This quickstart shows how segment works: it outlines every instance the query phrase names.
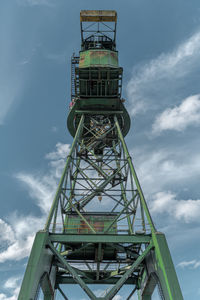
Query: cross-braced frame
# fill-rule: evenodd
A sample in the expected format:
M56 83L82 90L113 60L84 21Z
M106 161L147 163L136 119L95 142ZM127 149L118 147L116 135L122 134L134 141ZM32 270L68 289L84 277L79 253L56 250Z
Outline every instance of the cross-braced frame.
M159 249L165 245L164 235L156 232L126 145L120 127L117 116L113 114L108 115L92 114L83 114L80 119L74 140L67 158L66 165L43 233L45 240L44 244L53 268L38 277L37 291L40 286L47 299L54 299L54 292L57 288L66 300L67 298L62 288L62 284L79 284L86 293L90 299L112 299L125 283L133 286L129 299L137 290L142 299L150 299L156 284L159 285L163 299L182 299L178 289L174 292L169 279L171 274L177 280L169 252L165 259ZM110 285L110 289L106 290L102 297L97 297L88 284L95 284ZM170 261L170 274L165 270L162 266ZM173 298L173 293L178 294L177 298Z
M45 300L55 300L57 291L66 300L72 297L63 286L71 284L75 287L78 284L91 300L111 300L125 284L130 286L128 300L137 292L139 300L150 300L156 286L158 286L162 300L183 300L177 277L164 234L157 232L150 214L127 147L124 139L130 128L130 118L121 98L122 80L123 69L119 66L116 48L116 33L117 15L116 11L109 11L85 10L80 12L81 38L81 50L78 56L73 55L72 59L71 90L71 97L70 108L67 120L67 126L70 133L74 138L71 148L67 156L65 166L58 187L44 230L37 232L21 288L18 300L38 300L41 291ZM97 295L90 285L97 285L107 288L101 296Z

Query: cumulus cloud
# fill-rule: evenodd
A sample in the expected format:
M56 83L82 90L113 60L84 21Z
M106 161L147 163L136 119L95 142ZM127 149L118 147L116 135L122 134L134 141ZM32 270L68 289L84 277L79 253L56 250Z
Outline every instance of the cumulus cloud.
M0 218L0 238L1 246L0 259L0 263L1 263L7 260L20 260L28 255L33 241L33 230L39 230L39 219L35 218L31 216L27 217L21 216L17 216L16 214L12 214L11 222L6 222ZM31 226L30 227L29 222L31 222Z
M19 277L11 277L7 279L3 286L4 289L8 291L8 293L0 293L0 300L17 300L18 295L19 291L19 284L21 280L21 278ZM8 296L9 293L12 296Z
M158 192L160 193L156 193L153 200L151 204L151 211L153 212L160 213L167 212L171 212L171 210L174 204L175 200L175 195L170 193L171 192Z
M150 110L154 109L163 102L166 97L168 102L174 97L174 90L178 91L182 79L185 85L185 77L199 67L200 63L200 32L197 32L171 52L162 54L158 57L146 63L145 65L134 68L132 76L126 87L131 113L133 115L144 112L148 109Z
M49 168L47 174L36 174L20 172L21 173L16 174L16 178L22 182L28 190L30 196L36 200L38 205L43 213L47 214L51 206L53 197L55 193L57 186L58 180L61 176L65 163L66 157L69 152L70 148L70 144L56 143L56 150L47 154L46 154L45 158L49 160Z
M7 289L16 289L18 286L18 284L21 279L21 277L12 277L8 278L4 284L4 288Z
M50 160L58 160L66 158L67 154L68 154L70 149L70 145L68 144L64 144L59 142L59 143L56 144L56 150L47 154L46 155L45 157Z
M185 200L179 200L176 198L176 194L173 193L169 191L167 192L159 192L155 194L152 201L151 202L150 208L153 213L167 213L173 216L178 220L179 220L183 221L187 223L195 221L199 221L200 217L200 200L191 200L193 199Z
M180 105L173 108L168 108L162 112L162 113L157 116L152 128L153 128L153 133L158 134L166 130L171 130L182 131L187 127L191 125L199 125L200 123L200 94L197 94L184 99Z
M13 291L12 296L8 296L8 295L4 293L0 293L0 300L17 300L20 288L18 287Z
M49 168L47 173L41 174L36 174L20 172L14 176L25 186L29 193L29 194L36 202L35 204L39 207L41 212L39 216L28 215L26 216L15 213L8 217L6 221L0 219L0 241L1 243L0 264L8 260L15 260L17 261L28 256L30 252L34 238L36 232L41 229L41 225L44 225L57 187L58 178L60 178L67 154L68 154L70 147L68 144L57 143L55 151L49 153L45 156L49 161Z
M1 248L0 257L0 264L8 260L13 260L18 261L24 258L29 255L32 245L35 234L40 228L43 221L42 217L27 216L12 214L9 219L7 223L1 219L0 222L6 223L7 227L9 227L10 232L10 236L7 236L7 244L3 243Z
M200 175L200 155L195 153L192 155L189 154L191 153L190 149L183 151L179 149L172 149L168 148L155 151L144 149L143 151L139 149L135 149L134 153L136 169L140 179L141 179L141 183L145 191L145 194L150 195L164 189L172 184L185 183L189 185L192 180L196 180Z
M196 260L192 260L190 261L184 261L180 262L177 266L183 268L188 268L195 269L199 267L200 267L200 261Z
M168 147L168 148L157 151L151 151L150 149L146 148L142 150L137 148L133 151L135 159L135 166L146 198L149 199L149 205L153 214L161 214L165 213L174 217L174 220L182 221L187 223L192 222L199 222L200 218L200 202L199 198L195 199L190 198L185 200L178 197L174 191L174 193L170 192L172 186L176 185L180 191L183 185L185 188L190 187L191 182L195 184L200 175L200 156L197 152L190 155L191 149L184 149L184 151Z

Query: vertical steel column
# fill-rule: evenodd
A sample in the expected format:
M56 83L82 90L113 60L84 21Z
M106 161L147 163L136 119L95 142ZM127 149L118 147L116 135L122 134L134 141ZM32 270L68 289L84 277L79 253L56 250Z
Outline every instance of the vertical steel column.
M171 256L167 243L165 236L165 235L159 232L152 233L152 235L153 242L155 249L155 254L156 264L157 274L162 288L165 299L166 300L183 300L183 298L179 283Z
M45 247L48 241L48 237L49 233L46 231L41 231L36 234L36 235L31 252L27 266L23 281L21 287L20 294L19 292L18 300L24 300L35 299L36 296L38 291L40 280L45 271L49 273L50 266L51 268L52 253L48 251L49 250Z

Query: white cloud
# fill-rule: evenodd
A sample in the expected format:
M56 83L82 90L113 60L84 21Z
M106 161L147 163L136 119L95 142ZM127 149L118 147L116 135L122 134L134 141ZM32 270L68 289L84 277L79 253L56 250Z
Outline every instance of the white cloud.
M106 296L109 292L109 290L107 289L105 290L101 289L97 289L99 290L95 290L94 292L97 298L98 297L105 297L105 294ZM113 300L122 300L123 299L121 295L115 295L113 298Z
M159 192L154 195L150 205L150 210L151 208L152 213L167 213L173 216L178 220L179 220L183 221L187 223L195 221L199 222L200 218L200 200L177 200L176 198L176 194L173 193L169 191L167 192Z
M28 190L30 196L34 199L36 199L38 205L43 213L47 214L51 206L52 202L58 183L58 179L60 179L65 163L66 157L70 150L70 144L56 143L56 150L47 154L46 154L45 158L49 160L49 168L48 173L44 174L30 174L21 172L16 175L16 178L21 181L25 185Z
M153 125L153 133L157 134L165 130L171 130L182 131L187 127L191 125L199 125L200 123L200 94L196 95L194 95L184 99L180 105L173 108L169 108L164 111L159 115L157 116L155 121Z
M178 198L175 192L170 192L171 188L176 185L176 189L182 190L183 188L190 188L191 183L194 184L198 182L197 179L200 175L200 155L198 154L198 150L191 155L191 151L190 146L187 150L186 148L182 149L169 147L158 151L152 151L147 148L140 149L136 148L132 152L134 153L136 170L147 200L149 199L149 205L153 214L161 214L165 213L174 217L174 220L182 221L187 223L192 222L199 222L200 218L200 202L199 198L195 199L190 198L185 200Z
M21 279L21 277L12 277L8 278L4 284L4 288L7 289L16 289L18 286L19 282Z
M0 300L17 300L18 298L18 296L20 288L18 287L13 291L12 296L8 296L7 294L1 293L0 294Z
M0 253L0 263L2 263L8 260L13 260L18 261L28 256L30 252L35 234L40 228L41 227L41 223L44 223L44 218L42 217L26 216L14 214L12 214L9 219L7 225L10 229L11 235L7 237L8 241L8 245L4 244L3 245L2 250Z
M200 175L200 155L197 149L193 151L191 156L191 148L181 147L174 148L169 145L167 146L169 147L154 151L148 148L136 148L131 151L134 155L134 163L146 195L150 195L160 191L167 188L173 184L177 184L184 183L188 186L192 181L194 182Z
M15 240L15 236L13 231L11 227L11 226L1 219L0 220L0 240L1 246L3 242L7 242L7 241L11 243Z
M169 192L159 192L154 195L154 198L152 202L151 203L151 211L157 213L170 212L171 214L171 210L174 209L174 202L176 201L175 199L175 195Z
M28 215L26 216L15 213L8 217L8 222L0 219L0 239L2 251L0 253L0 263L10 260L15 260L17 261L28 256L30 252L35 234L45 224L46 218L53 200L54 195L57 187L57 182L61 175L65 163L65 159L69 151L70 147L68 144L57 143L55 151L50 153L45 156L49 161L49 167L48 172L42 175L40 174L30 174L21 172L15 175L16 178L25 185L31 197L36 200L36 205L40 208L41 214L37 216Z
M28 256L30 252L33 241L34 236L27 236L20 240L17 240L4 251L0 253L0 263L2 263L8 260L13 260L18 261Z
M171 53L163 54L142 66L134 68L132 77L128 83L127 87L127 91L131 114L134 115L145 111L154 109L164 101L164 97L168 99L168 103L174 96L173 87L177 91L180 85L181 80L185 80L186 76L196 68L199 68L200 62L200 32L197 32L187 40L181 44L173 51Z
M188 268L195 269L199 267L200 267L200 261L194 260L190 260L192 261L184 261L180 262L177 266L183 268Z
M70 148L70 144L64 144L59 142L59 143L56 144L56 151L51 152L47 154L46 155L45 157L50 160L58 160L66 158L66 157L69 152Z
M17 0L18 4L21 5L37 6L44 6L53 7L55 3L55 0Z
M186 222L197 221L199 222L200 218L200 200L195 200L189 199L187 200L180 200L176 202L176 208L175 215L177 219L182 219L183 217Z
M8 296L8 295L4 293L0 293L0 300L17 300L17 299L19 292L20 287L19 287L21 279L21 277L11 277L7 279L3 286L3 287L6 291L7 289L9 294L13 294L10 296Z
M55 193L56 185L56 181L54 177L50 175L43 176L39 175L27 174L24 173L20 173L16 175L16 178L22 182L28 190L30 196L36 200L37 204L44 213L48 213L51 206L52 201L54 193Z
M122 300L124 298L120 295L116 295L113 299L114 300Z

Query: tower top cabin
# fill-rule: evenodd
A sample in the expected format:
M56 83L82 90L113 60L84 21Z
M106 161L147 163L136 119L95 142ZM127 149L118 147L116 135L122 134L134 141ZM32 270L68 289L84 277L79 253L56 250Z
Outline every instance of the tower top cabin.
M116 49L116 38L117 12L113 10L81 10L80 15L81 41L81 49L78 56L73 55L71 62L71 96L70 111L68 117L68 129L73 136L74 136L80 116L82 113L86 115L93 112L94 114L105 115L113 115L114 113L118 115L119 122L122 128L124 136L128 133L130 126L130 118L123 104L124 100L121 99L122 91L122 80L123 68L119 66L118 59L118 52Z

